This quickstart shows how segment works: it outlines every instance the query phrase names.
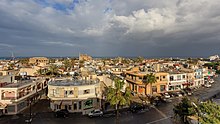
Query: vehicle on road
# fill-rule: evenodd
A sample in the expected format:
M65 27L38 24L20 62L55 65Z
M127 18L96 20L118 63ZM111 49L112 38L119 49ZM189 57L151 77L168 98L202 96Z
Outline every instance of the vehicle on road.
M87 115L90 117L94 117L103 116L103 112L99 109L96 109L92 111Z
M208 88L212 87L211 86L211 84L205 84L204 86Z
M164 93L164 97L166 98L170 98L170 95L168 93Z
M131 107L130 105L130 110L132 113L136 113L140 111L142 111L146 108L145 107L144 105L132 105Z
M213 84L211 83L214 83L214 81L215 80L211 79L210 78L209 83Z
M183 96L182 92L176 92L176 93L178 97L182 97Z
M55 117L59 117L57 118L61 117L64 118L68 117L69 113L69 111L65 109L62 109L55 112Z

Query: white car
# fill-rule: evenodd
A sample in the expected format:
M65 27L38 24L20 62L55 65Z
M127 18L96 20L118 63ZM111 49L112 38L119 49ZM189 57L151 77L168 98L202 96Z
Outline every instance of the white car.
M92 117L103 116L103 112L101 110L97 109L96 109L92 111L87 115L90 117Z
M176 92L176 93L178 97L182 97L182 94L180 92Z
M164 93L164 97L166 98L170 98L170 95L168 93Z
M211 84L205 84L205 87L210 88L211 86Z
M210 83L214 83L214 80L212 79L208 82Z

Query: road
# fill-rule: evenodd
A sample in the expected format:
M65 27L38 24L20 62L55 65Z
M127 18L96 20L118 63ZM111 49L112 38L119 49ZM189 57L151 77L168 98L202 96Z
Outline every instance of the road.
M177 103L182 99L180 98L175 98L169 103L164 103L156 107L152 107L149 111L145 112L135 113L125 112L127 111L121 112L121 116L119 118L119 123L122 124L173 124L178 124L179 122L175 123L174 119L172 118L173 114L173 105ZM71 123L78 124L111 124L115 123L115 117L103 117L91 118L77 114L72 114L67 118L55 118L53 112L50 112L48 108L49 106L49 102L44 100L37 103L37 104L32 107L35 114L34 116L33 114L33 119L32 124L67 124ZM213 86L210 88L200 88L196 91L194 93L192 97L198 98L202 100L205 100L216 94L220 91L220 77L216 77L218 78L215 78L215 83L211 85ZM13 116L7 116L0 118L0 124L24 124L26 119L29 117L25 115L28 115L28 108L27 111L24 111L24 115L19 115Z

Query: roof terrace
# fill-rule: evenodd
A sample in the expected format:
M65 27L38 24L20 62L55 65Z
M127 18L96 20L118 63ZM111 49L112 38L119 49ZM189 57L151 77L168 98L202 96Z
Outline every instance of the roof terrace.
M98 84L99 82L99 80L71 80L68 79L64 80L58 80L52 81L48 84L50 85L55 86L78 86L89 85Z

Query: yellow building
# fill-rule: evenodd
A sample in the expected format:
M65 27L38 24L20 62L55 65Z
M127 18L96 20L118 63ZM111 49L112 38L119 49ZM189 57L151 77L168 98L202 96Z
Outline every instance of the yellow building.
M31 64L43 66L47 65L49 63L49 59L45 57L33 57L29 59L29 64Z
M141 72L136 69L136 68L131 71L127 71L125 72L126 76L126 78L125 78L127 82L128 82L130 87L132 91L138 94L141 94L145 95L145 91L146 89L147 93L146 91L147 94L151 94L166 92L167 90L168 77L168 73L162 72L158 72L154 73L157 80L157 82L151 85L149 83L145 89L145 85L143 82L144 77L148 74L145 72Z
M79 57L79 61L87 61L92 60L92 57L86 54L80 54Z

